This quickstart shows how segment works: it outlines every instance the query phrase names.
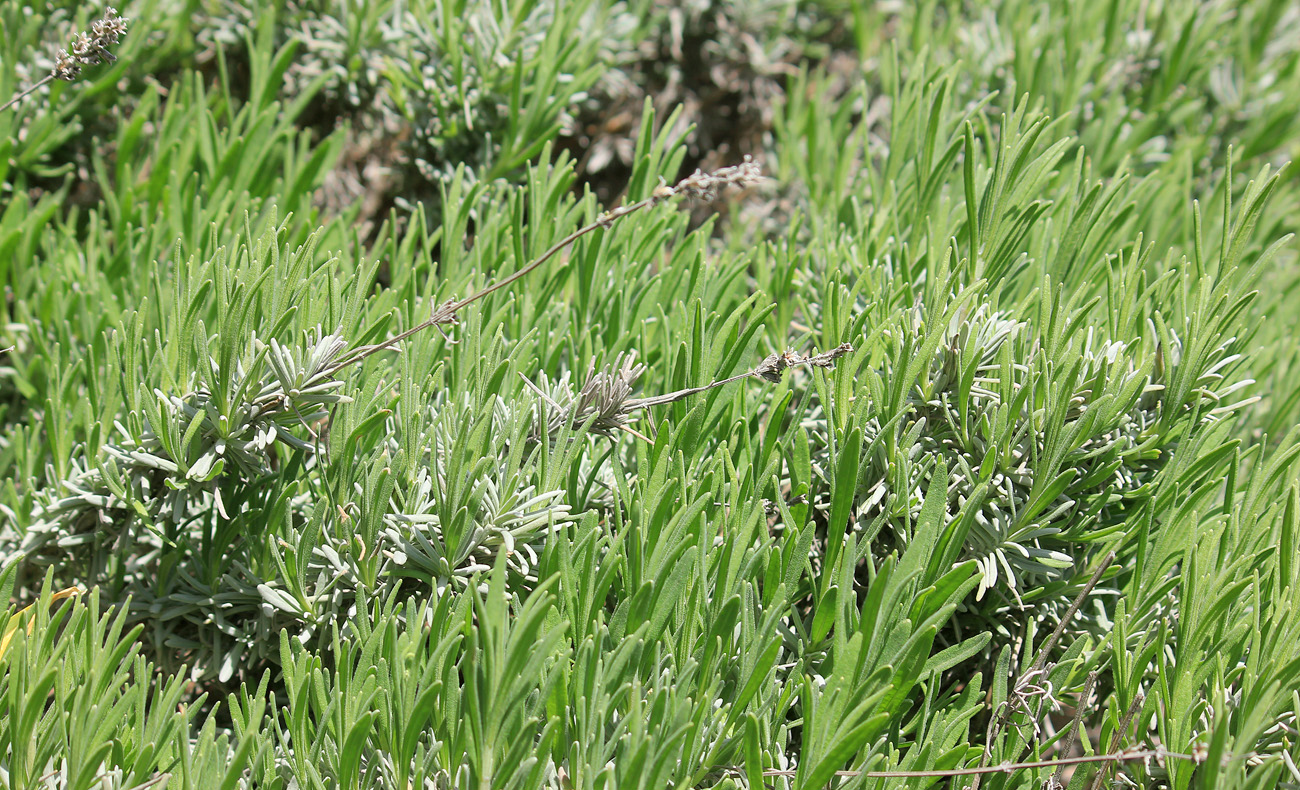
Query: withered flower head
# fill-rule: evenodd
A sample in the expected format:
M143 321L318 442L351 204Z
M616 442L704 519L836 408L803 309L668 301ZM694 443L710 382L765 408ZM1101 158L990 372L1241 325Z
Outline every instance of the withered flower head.
M833 368L835 360L853 351L854 347L848 343L843 343L835 348L825 352L806 357L802 360L810 365L825 368Z
M836 360L854 350L852 344L844 343L829 351L811 355L802 355L792 349L780 354L769 355L752 370L752 374L772 383L779 383L785 370L793 366L806 365L824 368L833 368Z
M723 168L707 174L699 169L670 189L662 187L656 190L655 197L666 198L677 194L708 202L715 200L723 189L729 187L744 188L758 183L764 179L761 168L747 153L741 164Z
M754 375L772 383L780 383L784 372L791 364L791 358L796 354L791 349L783 353L770 355L760 362L752 371Z
M113 62L117 59L110 50L126 32L128 20L117 15L116 9L109 7L102 18L92 23L89 33L81 32L72 43L70 49L59 49L56 54L55 65L51 72L53 77L66 81L73 81L80 75L81 67L106 62Z
M550 406L544 428L551 435L561 430L590 424L590 432L611 438L617 430L652 441L629 427L630 417L636 412L680 401L692 396L753 376L778 384L785 370L791 367L805 365L829 368L834 366L835 360L854 350L851 344L845 343L822 354L804 355L792 350L768 356L754 368L739 374L703 385L640 398L631 397L633 387L646 368L642 365L634 364L632 355L618 355L613 364L598 372L591 368L586 382L575 397L562 382L555 395L547 393L524 377L526 384Z

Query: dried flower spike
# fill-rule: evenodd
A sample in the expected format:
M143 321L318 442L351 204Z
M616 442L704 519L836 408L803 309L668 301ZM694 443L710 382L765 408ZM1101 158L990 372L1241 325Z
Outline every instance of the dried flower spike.
M583 386L575 397L562 382L557 393L549 394L520 374L525 383L548 404L550 412L544 427L548 434L553 434L565 427L576 427L590 423L588 429L595 434L612 438L617 430L630 434L649 442L653 441L628 426L633 414L656 406L669 404L746 378L755 377L774 383L779 383L785 370L796 366L834 367L835 360L855 350L851 344L845 343L822 354L804 355L793 350L771 355L748 371L698 387L691 387L659 395L641 398L630 397L636 383L645 370L645 366L634 363L632 354L620 354L611 365L599 371L592 367Z
M709 202L715 200L723 189L729 187L744 188L756 184L764 179L760 166L752 160L751 156L746 153L741 164L720 169L712 173L705 173L699 169L672 188L658 187L653 194L659 199L680 195Z
M557 242L545 252L509 276L462 299L449 301L431 310L430 318L383 342L357 348L336 362L330 372L335 373L432 326L454 325L457 321L457 314L468 305L510 285L528 274L582 237L603 228L611 227L615 221L641 210L647 209L675 196L682 196L713 201L724 187L732 186L742 188L755 184L764 179L760 166L752 161L752 157L746 154L742 163L707 174L699 170L672 187L662 184L653 191L652 196L633 203L602 212L595 221L571 233ZM800 357L798 361L790 364L817 364L809 358ZM827 352L838 356L845 352Z
M749 373L772 383L780 383L784 371L792 366L805 365L826 368L834 367L835 360L853 351L853 345L844 343L824 353L809 355L802 355L792 349L780 354L769 355Z
M115 61L116 57L109 48L118 43L122 35L126 34L128 20L117 15L116 9L109 7L102 18L92 23L90 33L81 32L71 44L71 52L61 48L56 52L55 64L49 74L15 95L0 107L0 111L6 110L54 79L73 81L80 75L82 66Z
M79 75L82 67L117 60L109 48L118 43L126 31L128 20L117 15L116 9L109 7L102 18L92 23L89 33L81 32L72 43L70 50L60 49L56 54L56 61L50 76L66 81L74 81Z

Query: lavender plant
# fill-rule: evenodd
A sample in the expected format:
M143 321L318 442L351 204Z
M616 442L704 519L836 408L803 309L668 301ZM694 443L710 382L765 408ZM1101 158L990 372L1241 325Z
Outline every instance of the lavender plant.
M1286 160L1298 86L1286 3L937 4L549 4L292 4L263 8L163 0L126 7L132 30L82 83L3 110L0 228L0 594L17 605L0 614L0 784L25 787L553 787L1267 788L1296 786L1298 439L1293 326L1295 178ZM30 54L80 26L57 10L1 2L0 85L9 96L49 69ZM637 132L617 141L618 123L564 132L594 96L636 97ZM435 200L393 187L423 149ZM442 124L400 140L424 96ZM584 180L603 155L623 194ZM675 62L601 70L669 53Z

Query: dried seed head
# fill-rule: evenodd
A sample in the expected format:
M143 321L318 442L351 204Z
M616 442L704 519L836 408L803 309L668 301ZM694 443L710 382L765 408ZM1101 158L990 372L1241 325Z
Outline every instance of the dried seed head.
M117 44L126 31L128 20L117 15L116 9L109 7L102 18L92 23L89 33L83 32L78 35L71 44L71 50L59 49L56 54L55 65L51 72L52 77L66 81L73 81L80 75L81 67L107 62L114 62L116 58L109 48Z
M784 371L790 366L789 357L794 352L788 351L782 354L773 354L768 356L752 370L754 375L772 383L780 383Z
M111 61L112 53L107 53L106 48L119 42L121 36L125 34L128 20L117 15L117 11L109 6L104 17L94 22L91 29L97 47L105 51Z
M660 187L655 190L654 197L665 198L674 195L682 195L707 202L715 200L723 189L727 187L745 188L763 180L762 169L746 154L741 164L720 169L712 173L707 174L698 169L670 190Z
M69 82L74 80L80 75L80 65L66 49L59 48L56 53L55 65L51 73L55 78Z
M812 366L827 368L833 368L835 360L853 351L854 347L850 344L846 342L841 344L835 348L823 353L806 357L801 361Z
M792 349L780 354L771 354L757 365L750 373L772 383L779 383L785 370L791 366L806 365L824 368L833 368L836 360L854 350L852 344L844 343L829 351L811 355L802 355Z

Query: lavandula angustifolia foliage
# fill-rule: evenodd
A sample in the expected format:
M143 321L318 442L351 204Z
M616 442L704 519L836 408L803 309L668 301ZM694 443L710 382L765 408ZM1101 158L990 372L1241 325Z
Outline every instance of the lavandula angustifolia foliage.
M191 70L168 86L166 76L187 49L189 12L133 20L131 31L114 50L119 61L84 69L76 83L53 82L48 97L0 114L0 177L6 180L0 228L0 279L10 297L0 301L0 347L14 345L14 351L0 355L0 409L5 409L0 447L1 509L21 525L31 511L35 490L73 475L74 447L84 443L93 457L114 431L122 387L103 385L117 374L103 369L115 327L146 298L156 306L157 273L165 279L178 241L185 253L206 261L222 246L237 246L245 214L259 227L273 211L294 218L284 243L297 246L319 225L312 212L315 191L336 158L343 134L331 134L309 147L296 122L309 93L286 105L273 100L280 81L273 67L292 51L261 51L242 76L249 93L245 100L226 74L209 86ZM9 3L0 8L6 35L0 49L5 86L17 80L8 67L22 67L27 59L49 69L30 53L42 51L49 29L64 29L67 12L60 4ZM325 245L341 250L343 222L325 222L322 231ZM49 230L73 217L86 221L85 234ZM161 316L153 316L143 331L151 336ZM176 396L188 385L162 386ZM209 101L216 90L233 101ZM76 283L76 287L50 287L55 283Z
M561 457L568 458L578 450L567 441L588 434L614 439L626 433L651 444L652 440L628 425L634 415L750 377L777 383L785 370L796 365L827 369L853 349L847 343L824 353L807 355L792 351L770 355L752 370L704 385L647 397L631 397L637 381L646 368L634 362L631 354L621 355L602 371L592 366L577 394L568 386L567 372L555 383L527 384L540 398L538 415L524 414L496 399L490 415L475 420L465 407L433 406L432 429L419 443L430 448L409 490L395 492L398 501L384 531L385 551L399 574L431 579L440 589L448 583L464 584L474 573L490 568L492 556L502 553L512 574L529 583L537 582L534 571L544 538L570 517L570 505L562 502L559 487L538 491L518 484L519 458L541 442L561 445ZM521 278L581 236L659 202L678 196L712 202L725 189L750 185L762 176L748 157L742 164L706 174L698 170L674 186L660 185L649 198L600 215L596 222L567 235L541 256L508 277L464 300L455 300L435 309L428 320L383 343L358 349L349 364L430 326L454 324L456 314L469 304ZM497 450L487 454L503 461L475 471L479 478L470 491L451 479L445 464L465 447L448 427L469 425L470 436L485 431L483 440L495 443ZM467 509L457 509L457 488L466 497ZM438 420L442 411L460 412L450 422ZM581 465L586 460L575 455L570 462Z
M872 156L873 116L790 103L802 115L798 129L852 138L865 148L862 161L826 161L820 172L859 173L867 189L891 208L844 203L849 175L827 182L804 181L829 211L837 206L862 236L840 251L842 232L814 227L814 236L834 255L869 249L880 266L854 280L826 271L831 287L799 307L808 326L845 321L824 316L848 290L854 309L867 312L881 366L865 372L871 396L853 407L865 442L857 528L870 532L886 524L905 541L906 524L921 507L918 487L941 456L953 472L951 517L961 513L971 522L967 548L984 566L986 585L1002 584L1013 600L1021 573L1036 574L1038 582L1071 577L1062 566L1081 548L1107 534L1151 493L1151 483L1179 444L1185 456L1252 401L1233 394L1251 382L1231 377L1257 325L1208 321L1208 307L1184 296L1153 310L1151 294L1191 293L1208 282L1218 310L1249 304L1255 268L1246 268L1237 231L1225 216L1223 263L1210 263L1198 238L1193 261L1180 270L1169 260L1160 266L1162 282L1143 270L1153 266L1151 248L1121 232L1139 211L1149 211L1136 197L1154 185L1144 181L1128 196L1129 173L1092 184L1089 161L1081 152L1067 168L1068 139L1036 147L1057 125L1023 102L994 126L969 107L945 112L946 93L961 76L945 74L932 83L911 79L891 97L911 109L894 120L894 147ZM1239 227L1252 228L1277 181L1266 172L1251 189ZM954 183L966 196L964 218L935 191L949 168L962 171ZM1057 201L1039 200L1038 193L1050 175L1071 172ZM797 152L813 150L791 133L790 174L810 168ZM954 285L943 277L937 261L966 257ZM1091 322L1103 294L1113 311L1104 330ZM822 474L833 475L833 455L815 462ZM822 146L812 155L836 158L835 146ZM825 437L822 414L809 427ZM1099 252L1108 248L1122 249L1118 261ZM1057 588L1033 584L1035 598Z
M1204 189L1222 209L1222 222L1205 222L1195 205L1147 202L1168 187L1149 179L1133 185L1127 172L1094 182L1083 152L1069 162L1046 120L1023 104L998 122L944 110L946 78L928 83L917 77L895 87L891 146L874 155L868 123L831 102L809 100L789 129L855 141L843 148L782 136L783 172L838 176L804 184L824 211L807 226L808 248L778 249L756 269L765 288L792 281L807 297L790 301L790 319L824 344L850 339L865 352L816 392L794 444L773 517L781 531L812 521L829 536L807 542L824 577L850 536L864 562L852 573L810 588L805 599L814 614L846 589L871 590L889 553L911 545L938 476L944 482L944 534L934 558L943 565L967 557L983 566L969 597L935 640L965 658L948 669L959 686L973 676L993 677L992 708L1007 701L1005 679L1028 666L1036 632L1060 619L1100 554L1117 545L1121 559L1068 627L1048 678L1056 690L1081 688L1080 661L1112 628L1111 606L1142 564L1153 597L1125 608L1126 631L1113 651L1144 651L1136 661L1122 659L1125 690L1106 719L1108 736L1155 670L1147 659L1173 639L1160 631L1180 621L1179 604L1166 597L1178 586L1174 545L1222 528L1216 495L1235 484L1235 433L1251 410L1254 338L1273 331L1254 311L1260 274L1294 282L1288 252L1246 241L1252 231L1268 226L1270 240L1285 235L1287 207L1268 204L1286 181L1265 168L1249 185L1234 179L1230 162L1214 177L1225 185ZM1046 750L1053 738L1032 739L1043 708L996 737L994 761L1019 759L1023 749ZM1291 450L1278 456L1278 477L1259 486L1294 484ZM1160 572L1134 553L1149 541L1165 543ZM846 273L833 265L862 257L875 265ZM1149 239L1181 241L1161 260ZM1028 787L1024 774L984 786ZM986 641L959 647L973 633Z
M1074 705L1089 759L1145 755L1114 777L1136 786L1270 790L1292 781L1298 636L1296 437L1260 439L1259 425L1292 425L1294 379L1255 343L1288 323L1294 254L1263 271L1261 300L1244 304L1245 268L1294 223L1295 181L1280 179L1268 211L1201 223L1191 201L1256 193L1215 158L1234 127L1269 160L1286 154L1299 87L1286 2L1055 3L1009 0L992 4L851 4L865 59L848 70L866 86L852 102L801 94L771 149L807 222L764 224L778 244L752 245L739 217L690 233L685 216L657 208L611 225L460 316L447 344L433 328L339 371L348 397L327 421L287 426L310 450L275 440L254 484L228 462L217 486L229 521L212 506L168 545L141 520L107 561L155 569L145 632L111 639L81 601L47 617L44 600L0 629L17 626L0 675L0 765L17 786L202 787L776 787L780 790L871 785L857 770L915 768L928 776L879 776L881 786L933 784L946 769L991 771L980 790L1050 787L1066 749L1048 700ZM234 86L167 85L167 115L141 113L137 145L125 130L105 156L103 210L26 225L0 215L0 267L11 266L4 305L25 323L1 371L46 418L48 449L11 424L0 449L0 494L19 533L32 511L11 489L75 478L69 458L103 459L103 425L135 441L158 397L208 390L213 412L257 354L251 337L301 351L318 326L365 348L427 320L440 303L503 278L599 211L542 165L523 190L451 178L440 238L387 231L373 252L350 249L348 219L328 222L320 246L344 251L327 275L266 278L312 285L242 324L228 286L185 267L229 243L232 214L261 229L269 196L311 228L313 176L298 164L325 159L273 106L292 48L273 58L271 22L258 27L254 112L220 110L243 94L238 58ZM1034 490L1076 467L1097 472L1066 432L1125 403L1081 381L1114 350L1113 377L1157 400L1160 458L1125 457L1121 468L1150 473L1116 531L1080 529L1085 540L1044 544L1102 572L1093 591L1023 573L1022 612L1004 576L976 602L982 572L963 553L982 507L948 498L969 444L958 417L964 411L1044 434L1028 444ZM1122 173L1056 139L1073 121L984 117L986 63L945 74L910 51L996 33L995 67L1024 76L1031 100L1075 110L1090 138L1135 158ZM891 488L902 516L855 523L877 463L869 444L900 464L918 415L948 421L917 513ZM265 684L226 697L217 716L200 715L183 677L150 686L151 668L122 660L135 641L203 662L202 676L248 677L273 662ZM831 349L855 346L833 369L759 386L720 386L646 413L622 408L749 372L767 379L774 349ZM1207 425L1205 392L1272 376L1277 395ZM538 534L509 521L509 491L532 489L517 504L561 490ZM646 166L640 143L628 203L678 169L672 158ZM541 439L552 405L524 390L521 372L561 406L594 397ZM1055 600L1081 601L1068 632L1042 640ZM959 383L975 367L965 408L934 359L947 343ZM617 415L654 443L632 440L607 418L615 441L575 426ZM1131 90L1086 64L1146 63ZM392 594L399 550L420 537L436 550L406 557L402 588ZM351 268L374 255L386 262L383 289ZM1075 787L1103 786L1111 773L1078 766ZM25 601L65 584L54 574L19 591ZM282 228L274 246L290 257L304 237ZM105 326L121 328L117 340L79 350ZM489 574L456 576L459 550ZM1234 106L1209 100L1270 87ZM262 128L273 142L230 145ZM965 346L998 345L994 364ZM0 0L7 33L18 2ZM1104 101L1076 107L1075 89ZM185 326L209 345L179 341Z
M1111 532L1145 502L1152 482L1186 431L1197 436L1251 401L1231 397L1251 381L1224 381L1223 371L1239 360L1232 337L1209 351L1196 384L1196 400L1186 408L1195 413L1195 423L1175 433L1163 417L1167 371L1182 362L1181 340L1171 331L1169 348L1162 346L1151 357L1121 341L1100 342L1093 327L1081 330L1052 358L1026 322L1013 320L983 304L967 315L955 317L935 351L928 378L907 394L907 416L899 428L905 445L892 457L882 451L880 423L874 418L863 432L866 465L856 517L859 529L866 529L880 517L897 539L906 541L906 523L916 518L922 503L918 493L937 462L949 467L950 518L970 518L965 553L979 561L983 576L976 598L1002 585L1018 600L1022 591L1032 591L1031 598L1048 593L1047 583L1074 566L1078 545ZM911 309L897 330L897 348L920 345L925 322L924 305ZM879 375L884 381L902 373L887 366Z
M674 186L663 184L655 188L650 196L630 204L602 212L595 221L576 230L559 240L543 253L512 274L463 299L453 299L431 310L429 318L413 327L382 342L356 348L334 364L335 371L356 364L373 354L394 346L409 337L429 328L456 325L458 313L475 302L509 286L549 261L579 239L601 229L608 228L619 219L678 197L699 201L715 201L723 190L747 187L762 179L761 169L747 154L741 164L722 168L710 174L697 170Z
M207 664L203 672L227 678L249 649L272 633L274 608L259 620L266 597L259 588L274 566L271 559L239 548L238 530L253 514L302 513L303 499L287 494L282 502L267 501L267 484L279 477L282 464L296 452L310 460L314 437L330 405L350 400L336 391L345 384L324 372L347 345L338 337L295 319L301 311L325 317L306 295L328 269L315 260L315 240L282 254L275 247L284 228L272 224L255 242L203 264L180 265L171 302L183 315L168 326L157 355L142 360L141 315L133 315L119 327L114 348L130 410L115 426L117 435L102 444L97 457L75 458L71 475L39 492L23 531L6 524L3 536L7 554L21 559L20 589L30 583L27 575L45 565L84 584L102 583L119 602L130 594L136 614L174 620L163 632L155 631L155 650L173 650ZM224 309L214 314L211 336L203 319L191 327L185 322L208 312L204 297L211 291L221 292ZM284 333L285 341L242 331L259 318ZM183 381L186 388L179 395L142 385L139 379ZM253 287L279 277L273 286Z
M540 542L569 512L557 488L534 493L519 473L531 413L520 413L495 436L516 438L499 444L500 465L467 489L460 469L449 476L446 466L466 449L449 427L472 417L464 411L450 422L435 409L423 442L428 448L410 490L391 491L396 500L383 529L345 536L323 525L324 502L286 490L276 502L258 496L258 484L276 478L289 457L305 467L319 466L320 433L330 431L330 407L353 399L340 393L343 371L429 328L454 326L462 309L526 276L578 239L673 198L713 201L723 189L748 186L762 176L749 160L709 175L698 171L672 186L662 184L646 199L603 213L509 276L468 296L433 307L427 320L383 342L349 346L339 333L325 334L318 326L302 330L298 343L253 337L244 347L235 339L256 313L275 318L275 326L296 325L296 313L320 310L280 294L293 279L311 271L315 240L297 251L276 252L275 234L263 236L252 250L240 252L236 273L217 275L218 288L229 295L229 308L212 338L201 324L176 338L178 344L192 343L198 371L188 393L174 396L157 389L134 399L136 424L119 427L124 438L104 445L101 459L78 462L74 474L41 494L24 532L5 531L8 555L21 557L30 570L52 564L83 580L111 580L118 595L133 594L136 609L187 620L198 632L190 636L174 630L164 640L171 648L195 652L195 664L225 681L249 656L268 659L265 637L286 622L295 622L301 639L311 639L321 624L348 610L358 587L395 586L400 578L413 576L440 588L465 582L503 551L516 577L532 583ZM213 555L178 565L177 549L212 543L226 526L272 515L310 522L305 554L294 558ZM355 539L372 565L364 569L337 545ZM636 408L672 402L706 387L639 402ZM830 365L836 353L778 363ZM342 501L335 504L344 523L357 518ZM254 284L280 277L270 295ZM135 547L128 562L116 561L126 547ZM308 286L287 286L303 300ZM570 419L563 431L582 429ZM224 271L219 260L205 270Z
M84 543L116 540L125 520L143 517L147 523L179 525L212 510L229 519L218 483L227 469L237 478L253 480L271 473L272 445L278 442L298 450L311 450L310 442L295 435L294 429L307 429L328 415L327 405L351 400L335 391L344 384L323 372L346 347L338 335L321 335L319 329L303 338L303 348L286 348L273 338L268 345L253 337L250 370L240 369L229 383L235 388L226 395L227 402L238 404L231 419L221 412L207 382L181 397L155 391L156 402L147 404L144 433L104 447L105 465L84 469L63 484L69 495L40 504L16 551L40 565L57 560L65 550Z
M357 6L343 0L305 3L292 0L277 7L275 25L267 26L263 9L236 2L210 3L197 12L210 22L197 26L200 43L234 61L247 40L264 31L274 34L276 45L292 45L298 55L284 65L283 80L289 95L318 90L320 99L307 108L303 122L320 130L333 130L342 118L349 126L342 160L322 189L321 200L340 209L358 204L364 221L377 223L392 206L434 208L456 172L482 184L517 175L561 129L572 127L571 113L597 76L601 51L626 34L606 24L610 11L601 2L541 3L522 1L463 4L457 12L434 0L380 0Z

